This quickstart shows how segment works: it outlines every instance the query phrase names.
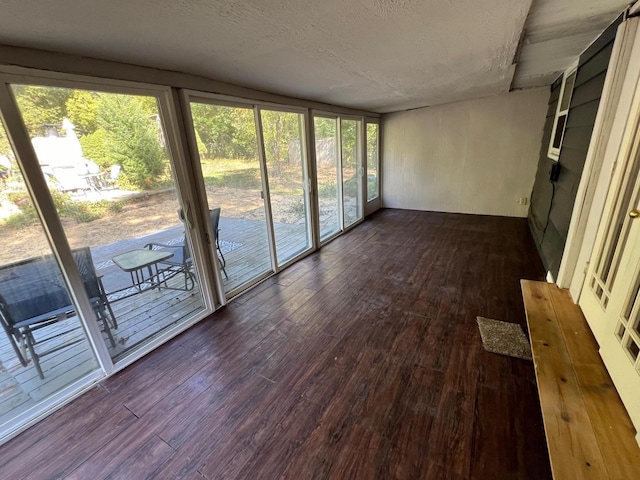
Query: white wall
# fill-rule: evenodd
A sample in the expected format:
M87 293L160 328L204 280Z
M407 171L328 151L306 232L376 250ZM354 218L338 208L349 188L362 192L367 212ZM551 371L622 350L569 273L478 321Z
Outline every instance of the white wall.
M383 133L382 199L384 207L450 212L526 217L529 205L522 206L517 203L520 197L530 197L538 162L550 88L545 87L474 100L384 115L382 119Z

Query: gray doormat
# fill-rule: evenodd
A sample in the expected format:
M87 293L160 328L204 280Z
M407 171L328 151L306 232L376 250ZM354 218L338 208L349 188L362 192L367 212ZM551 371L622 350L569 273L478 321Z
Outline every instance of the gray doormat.
M478 316L477 321L484 348L490 352L523 359L532 361L532 357L530 344L521 327L517 324L499 321Z

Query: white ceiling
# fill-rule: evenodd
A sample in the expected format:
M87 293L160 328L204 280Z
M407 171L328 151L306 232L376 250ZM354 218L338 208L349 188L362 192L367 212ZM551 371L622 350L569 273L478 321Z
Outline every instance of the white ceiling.
M28 47L100 58L196 74L261 90L335 104L382 112L439 104L507 92L513 82L519 86L550 83L550 68L563 69L569 53L574 59L621 10L621 0L536 0L527 21L531 0L154 0L115 0L91 2L84 0L0 0L0 44ZM566 24L571 23L572 52L535 49L546 40L566 36ZM514 59L526 20L528 24L519 75L514 81ZM590 9L597 13L594 21L585 26L579 13Z
M632 0L534 0L533 4L525 25L525 33L514 80L513 87L518 88L548 85L580 55L619 14Z

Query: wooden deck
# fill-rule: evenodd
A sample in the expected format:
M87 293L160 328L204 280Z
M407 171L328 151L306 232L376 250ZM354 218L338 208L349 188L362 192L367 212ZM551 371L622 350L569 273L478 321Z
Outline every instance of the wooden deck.
M146 341L201 309L203 304L198 283L192 291L162 290L148 290L121 300L122 295L134 293L129 274L119 269L111 259L116 254L143 247L147 243L153 242L174 245L183 242L183 229L181 224L155 234L126 240L109 245L92 248L92 254L97 273L101 276L107 292L116 292L108 295L115 316L118 322L118 329L112 331L116 344L115 348L108 343L107 336L103 335L112 357L117 359ZM40 379L32 363L25 367L20 364L5 335L0 333L0 426L18 413L29 408L66 385L97 369L97 364L91 352L87 340L42 358L41 363L45 376L44 380ZM234 219L222 217L220 223L221 248L225 257L228 279L224 279L225 290L229 291L272 269L265 225L255 220ZM279 258L290 258L299 253L306 237L304 224L276 224ZM43 346L47 349L60 343L83 338L84 334L75 316L48 329L47 333L72 331ZM180 274L169 281L170 286L181 287L185 278Z

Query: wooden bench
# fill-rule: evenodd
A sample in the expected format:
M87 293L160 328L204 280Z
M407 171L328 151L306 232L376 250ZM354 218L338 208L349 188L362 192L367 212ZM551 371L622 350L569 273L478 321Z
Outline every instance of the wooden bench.
M640 479L640 449L635 439L636 432L598 353L598 346L579 307L573 303L567 291L548 283L523 280L521 282L541 406L552 470L555 479Z

